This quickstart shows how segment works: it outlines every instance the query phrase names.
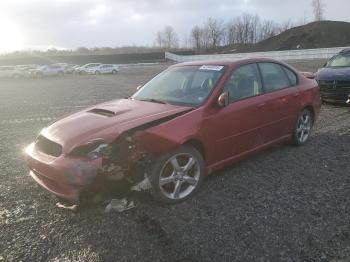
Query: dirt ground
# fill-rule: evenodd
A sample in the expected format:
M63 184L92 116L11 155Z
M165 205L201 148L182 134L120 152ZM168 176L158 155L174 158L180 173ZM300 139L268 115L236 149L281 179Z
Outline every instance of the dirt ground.
M324 104L310 141L307 145L298 148L288 145L276 146L263 153L218 172L206 179L199 193L191 199L178 205L166 206L154 202L147 194L134 196L136 208L124 213L104 213L104 205L94 206L77 213L57 208L55 199L37 185L28 175L28 170L23 160L23 148L32 141L41 129L58 117L97 103L133 94L137 86L168 66L155 65L124 68L115 76L68 76L39 79L0 80L0 261L350 261L350 108ZM315 71L323 61L310 62L303 61L291 63L301 70Z

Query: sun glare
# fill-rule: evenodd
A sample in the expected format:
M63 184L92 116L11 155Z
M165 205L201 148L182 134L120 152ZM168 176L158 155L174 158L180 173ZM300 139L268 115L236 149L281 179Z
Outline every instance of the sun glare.
M0 45L0 53L5 53L14 51L19 50L23 48L23 37L17 26L15 24L8 20L2 20L0 17L0 40L1 38Z

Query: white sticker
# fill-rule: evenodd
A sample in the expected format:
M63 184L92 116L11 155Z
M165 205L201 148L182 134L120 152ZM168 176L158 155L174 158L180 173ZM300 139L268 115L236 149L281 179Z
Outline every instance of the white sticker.
M201 70L207 70L216 71L220 71L225 67L223 66L207 65L203 65L198 69Z

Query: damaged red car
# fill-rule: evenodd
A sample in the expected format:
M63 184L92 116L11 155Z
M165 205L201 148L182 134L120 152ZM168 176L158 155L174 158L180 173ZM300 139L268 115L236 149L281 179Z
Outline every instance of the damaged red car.
M199 62L184 63L172 66L141 87L134 95L127 99L120 99L96 105L56 121L42 130L34 142L26 148L25 158L30 170L30 174L37 183L55 195L74 203L79 203L79 197L85 190L95 190L109 181L129 181L134 187L149 184L150 190L156 199L168 203L175 203L189 198L199 189L204 177L224 167L277 143L292 142L296 145L303 145L308 141L313 124L319 113L321 102L317 82L308 79L287 64L269 59L248 59L235 61Z

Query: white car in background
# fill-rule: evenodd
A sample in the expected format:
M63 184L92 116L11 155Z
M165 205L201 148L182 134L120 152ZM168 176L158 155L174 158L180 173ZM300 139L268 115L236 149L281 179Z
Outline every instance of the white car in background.
M18 68L15 66L0 66L0 78L11 78L18 79L26 76L25 72L19 68Z
M103 64L99 63L89 63L75 69L75 72L79 74L88 74L89 72L89 70L94 70L94 68L98 67Z
M110 64L103 64L99 66L88 70L88 73L91 74L117 74L119 71L119 67L118 65Z
M16 65L16 66L18 69L28 71L26 70L36 69L40 67L39 65L35 64L28 64L24 65Z
M36 69L30 70L31 77L32 76L36 77L51 76L61 76L64 74L64 70L60 65L54 64L52 65L45 65L40 67Z

